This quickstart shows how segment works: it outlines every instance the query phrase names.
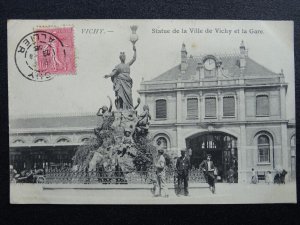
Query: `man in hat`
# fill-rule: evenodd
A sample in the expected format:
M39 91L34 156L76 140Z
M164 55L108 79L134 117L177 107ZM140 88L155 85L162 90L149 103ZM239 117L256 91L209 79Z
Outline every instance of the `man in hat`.
M164 154L164 150L163 149L159 149L158 152L158 154L155 161L156 173L157 182L158 186L158 193L155 193L155 196L160 196L167 197L169 196L168 191L165 174L166 167L166 163L165 159L163 155ZM163 194L161 194L161 189L163 192Z
M184 195L187 196L189 195L188 188L189 171L190 167L191 167L189 158L186 155L186 149L182 149L181 152L181 156L177 159L176 166L178 178L178 186L177 195L178 197L181 193L182 181L184 185Z
M215 179L214 172L215 168L212 160L210 159L212 158L210 154L208 154L207 157L207 159L202 161L199 167L204 171L205 178L208 184L209 184L209 188L212 192L214 195L215 191Z

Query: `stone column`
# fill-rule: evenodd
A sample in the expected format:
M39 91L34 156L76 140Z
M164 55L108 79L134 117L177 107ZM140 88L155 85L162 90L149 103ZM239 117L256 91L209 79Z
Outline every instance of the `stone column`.
M286 88L283 86L281 86L280 89L280 104L281 108L280 106L281 110L281 119L284 120L286 119Z
M200 113L199 117L199 121L202 122L203 122L204 116L204 112L205 114L204 109L204 105L203 101L204 103L202 91L199 91L199 113Z
M289 154L287 132L287 125L284 123L282 123L281 126L281 150L282 164L282 168L286 170L288 172L287 177L289 177L291 172L289 162Z
M238 95L239 103L239 121L245 121L245 95L244 90L243 88L239 90L239 97Z
M183 91L179 90L177 92L177 123L183 122L182 121L182 92Z
M239 183L244 183L248 182L247 171L247 152L246 133L246 129L245 124L242 124L240 127L241 133L240 137L240 141L239 162L238 161L239 165ZM238 93L238 112L239 110L238 120L244 122L245 120L245 95L244 88L241 88Z
M217 116L218 120L222 120L223 112L223 97L219 92L218 94L217 99L218 103L217 101L218 106L217 111L218 109L217 113Z
M240 137L238 149L238 171L239 175L238 179L238 183L246 183L247 181L247 156L246 152L247 148L246 137L246 131L245 124L242 124L240 127Z
M152 117L153 122L155 121L156 117L156 104L155 97L152 95L151 95L147 97L149 103L150 103L149 107L150 113Z
M279 167L277 166L283 167L283 159L282 150L283 152L282 147L283 149L282 142L282 137L281 138L281 142L277 142L279 143L277 144L274 143L274 163L273 167L275 168ZM282 131L281 130L280 136L282 136ZM280 129L282 129L281 127ZM271 150L272 152L272 149Z

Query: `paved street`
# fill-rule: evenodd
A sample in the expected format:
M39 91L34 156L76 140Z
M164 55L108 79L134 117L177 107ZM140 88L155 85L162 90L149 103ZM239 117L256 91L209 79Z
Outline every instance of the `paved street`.
M128 187L123 188L109 189L104 185L99 186L85 185L77 186L78 189L70 188L70 185L64 185L56 186L63 189L43 189L43 185L35 184L11 184L11 203L40 203L45 204L49 203L64 204L190 204L202 204L259 203L282 203L286 202L291 203L296 202L296 187L295 183L289 183L285 185L263 184L252 185L250 184L216 184L216 194L214 195L203 185L196 187L194 186L190 188L190 196L187 197L183 196L177 197L174 192L174 189L170 189L170 194L169 198L156 197L152 197L150 190L147 187L135 189L124 189ZM83 189L79 187L85 187Z

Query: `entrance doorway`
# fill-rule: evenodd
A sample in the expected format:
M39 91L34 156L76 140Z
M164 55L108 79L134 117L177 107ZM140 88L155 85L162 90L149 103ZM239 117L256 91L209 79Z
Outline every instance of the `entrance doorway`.
M211 154L213 162L217 171L217 182L232 182L237 183L238 179L238 167L237 138L229 134L222 132L206 132L204 133L196 134L186 139L186 144L188 149L191 149L190 154L190 160L193 167L198 168L200 164L207 156L207 154Z

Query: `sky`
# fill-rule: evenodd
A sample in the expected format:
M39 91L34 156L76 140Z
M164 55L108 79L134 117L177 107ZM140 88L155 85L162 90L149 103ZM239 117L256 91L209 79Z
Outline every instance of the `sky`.
M206 54L223 54L238 53L241 40L243 40L251 58L272 71L278 73L283 69L285 80L288 84L287 101L287 114L289 120L295 118L294 54L293 29L293 23L288 21L239 21L217 20L8 20L8 74L9 96L9 117L38 116L84 114L96 113L99 107L109 104L107 96L114 98L114 94L111 80L102 78L105 74L109 74L119 62L119 52L125 52L128 62L133 54L132 45L129 40L131 32L130 25L138 25L137 34L139 38L136 44L137 52L137 60L131 67L131 76L133 80L133 98L135 103L138 96L137 91L142 80L150 80L180 63L180 52L182 43L185 43L188 54L194 56ZM74 32L76 75L56 75L52 80L44 82L36 82L25 79L17 69L14 60L14 55L17 44L25 35L40 27L74 27ZM87 29L98 29L98 33L86 33ZM182 29L188 32L182 34ZM241 33L245 29L248 33ZM190 32L195 29L199 32ZM174 34L174 29L179 32ZM223 32L217 32L220 28Z

